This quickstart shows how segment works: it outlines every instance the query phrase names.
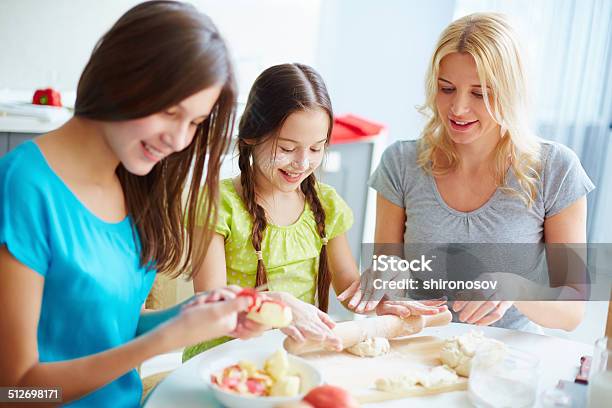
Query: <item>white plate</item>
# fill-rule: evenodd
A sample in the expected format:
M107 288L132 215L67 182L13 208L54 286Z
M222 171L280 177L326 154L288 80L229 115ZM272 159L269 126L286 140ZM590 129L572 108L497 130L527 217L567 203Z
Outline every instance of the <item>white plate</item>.
M231 408L241 408L245 407L254 408L271 408L283 403L298 401L311 389L322 384L323 380L321 373L315 367L305 360L290 354L288 355L289 367L289 371L291 375L297 375L301 378L300 385L300 395L293 397L263 397L247 396L225 391L211 383L211 374L220 372L225 368L244 360L252 362L259 369L263 368L265 360L269 358L273 353L269 351L247 351L245 350L226 357L222 357L211 363L202 363L199 370L201 378L211 389L217 400L225 406Z

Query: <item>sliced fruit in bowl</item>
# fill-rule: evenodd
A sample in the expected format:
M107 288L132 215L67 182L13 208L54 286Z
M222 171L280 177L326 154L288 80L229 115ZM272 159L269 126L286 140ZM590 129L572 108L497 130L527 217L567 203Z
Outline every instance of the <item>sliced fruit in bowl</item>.
M248 407L253 408L271 408L286 403L300 400L312 389L322 384L322 375L313 365L301 358L286 353L284 349L280 349L274 352L268 351L244 351L220 358L210 363L201 363L200 374L205 383L209 384L213 393L219 402L230 408Z

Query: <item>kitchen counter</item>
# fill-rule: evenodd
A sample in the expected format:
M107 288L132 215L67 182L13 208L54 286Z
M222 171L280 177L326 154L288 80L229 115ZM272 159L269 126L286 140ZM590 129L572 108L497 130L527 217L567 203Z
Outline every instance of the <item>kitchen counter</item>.
M560 379L573 381L579 365L580 357L584 355L592 355L593 349L591 345L549 336L540 335L505 329L489 327L478 327L457 323L452 323L447 326L427 328L416 336L435 336L444 338L465 333L475 329L480 330L488 337L498 339L511 346L539 356L541 369L538 396L544 391L554 388ZM227 356L239 350L249 349L254 350L274 351L280 347L285 336L277 329L266 333L261 337L244 341L234 340L207 351L191 359L168 376L151 393L144 406L148 408L158 408L174 406L199 408L206 407L216 408L221 406L214 398L199 375L199 367L218 358ZM363 407L404 407L408 406L429 407L472 407L466 391L456 391L425 397L415 397L381 403L367 404ZM375 362L371 369L376 369Z

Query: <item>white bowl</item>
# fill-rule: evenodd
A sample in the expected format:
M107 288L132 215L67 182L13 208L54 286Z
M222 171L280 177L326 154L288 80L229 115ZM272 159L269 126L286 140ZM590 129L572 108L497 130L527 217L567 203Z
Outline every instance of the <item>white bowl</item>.
M255 350L249 351L246 350L238 352L232 353L231 356L223 357L217 359L210 363L206 362L201 363L200 368L200 374L205 383L210 387L214 395L220 403L229 408L272 408L280 404L301 400L310 389L323 384L323 379L320 371L304 359L288 354L289 372L293 375L297 375L301 378L300 385L300 394L294 397L265 397L247 396L225 391L211 383L211 374L219 373L225 368L244 360L254 363L257 368L262 369L264 365L265 360L269 358L273 352L267 351L259 351Z

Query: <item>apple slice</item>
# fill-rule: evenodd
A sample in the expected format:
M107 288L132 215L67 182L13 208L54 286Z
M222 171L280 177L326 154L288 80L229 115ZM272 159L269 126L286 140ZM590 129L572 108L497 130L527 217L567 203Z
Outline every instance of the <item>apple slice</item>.
M247 315L248 318L266 326L274 328L281 328L290 325L293 319L292 312L288 306L282 302L274 300L263 300L259 308L250 311Z

